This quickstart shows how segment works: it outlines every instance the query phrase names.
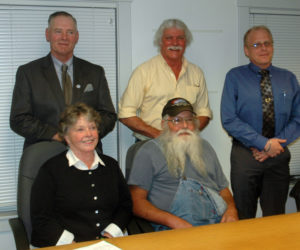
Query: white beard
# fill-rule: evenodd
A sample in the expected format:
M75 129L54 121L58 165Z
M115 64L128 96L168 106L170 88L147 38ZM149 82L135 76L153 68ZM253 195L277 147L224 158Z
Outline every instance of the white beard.
M182 129L175 133L175 134L170 131L168 127L163 130L160 138L162 150L166 159L168 168L170 174L177 178L182 176L184 172L186 159L189 158L194 168L202 175L206 175L205 163L203 162L202 155L202 146L201 139L197 132L192 131L187 129ZM182 133L186 133L183 136Z

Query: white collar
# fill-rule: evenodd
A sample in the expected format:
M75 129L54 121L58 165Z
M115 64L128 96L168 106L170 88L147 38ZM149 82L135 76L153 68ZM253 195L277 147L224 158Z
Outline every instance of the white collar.
M100 163L100 165L105 166L104 162L101 159L95 150L94 151L94 160L90 169L86 166L86 164L79 159L74 153L71 149L69 149L66 155L66 156L68 160L69 167L74 166L78 169L81 170L93 170L98 168L98 164Z

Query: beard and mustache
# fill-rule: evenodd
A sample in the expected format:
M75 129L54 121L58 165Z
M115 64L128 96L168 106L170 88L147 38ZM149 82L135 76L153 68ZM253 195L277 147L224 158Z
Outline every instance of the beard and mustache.
M186 159L189 158L194 168L202 175L206 175L205 163L202 158L202 145L200 137L196 131L192 131L188 129L182 129L174 133L169 128L165 126L162 133L160 137L160 144L166 160L169 172L174 177L178 178L183 176L186 162Z

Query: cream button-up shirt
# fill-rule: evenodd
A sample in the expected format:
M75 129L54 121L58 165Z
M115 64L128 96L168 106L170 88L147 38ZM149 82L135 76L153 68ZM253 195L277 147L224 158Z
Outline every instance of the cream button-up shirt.
M132 74L127 87L119 103L119 118L126 118L136 116L140 117L144 122L158 129L161 129L162 110L168 100L177 97L181 97L187 99L192 105L197 116L203 116L212 117L212 112L210 108L206 84L203 72L199 67L189 62L184 57L181 71L177 80L172 70L161 55L161 53L136 68ZM133 135L142 140L146 139L147 137L136 133Z

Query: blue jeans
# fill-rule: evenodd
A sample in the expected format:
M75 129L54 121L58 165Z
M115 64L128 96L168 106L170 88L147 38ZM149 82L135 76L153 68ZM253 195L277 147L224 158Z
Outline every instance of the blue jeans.
M204 186L196 180L187 178L188 179L181 179L178 188L168 212L169 212L185 220L195 226L211 224L219 223L227 207L226 203L219 194L215 191L209 188ZM161 225L156 224L152 224L152 225L156 231L167 230L171 228Z

